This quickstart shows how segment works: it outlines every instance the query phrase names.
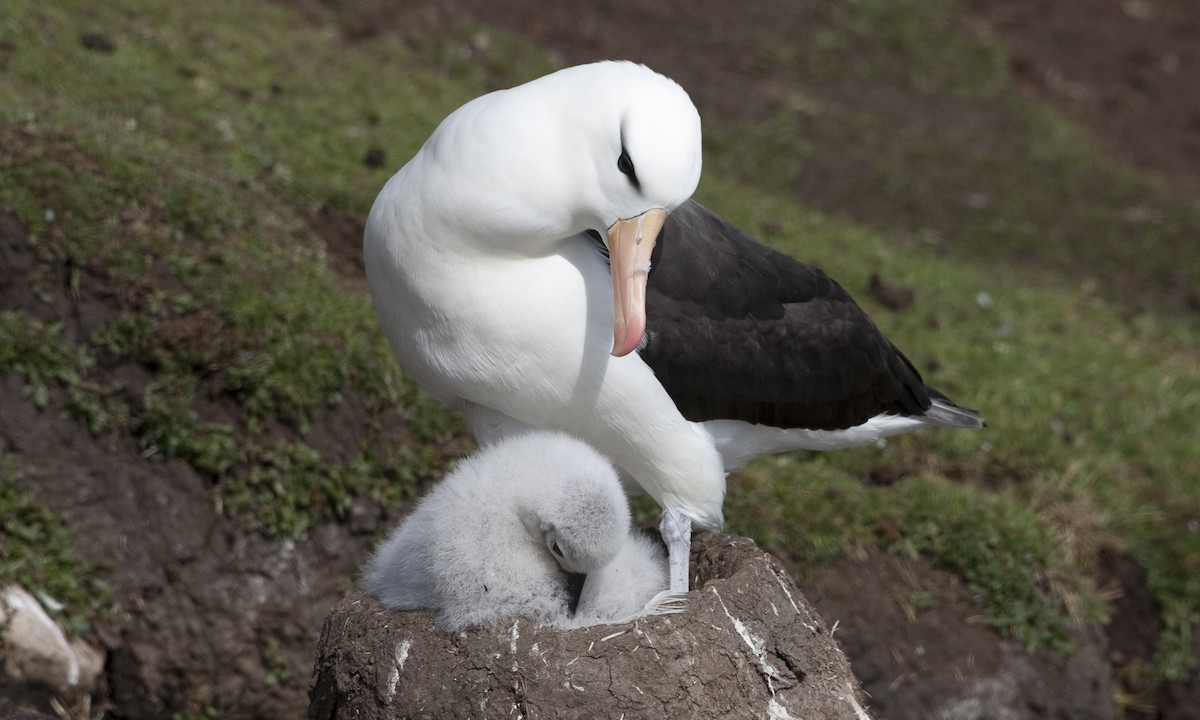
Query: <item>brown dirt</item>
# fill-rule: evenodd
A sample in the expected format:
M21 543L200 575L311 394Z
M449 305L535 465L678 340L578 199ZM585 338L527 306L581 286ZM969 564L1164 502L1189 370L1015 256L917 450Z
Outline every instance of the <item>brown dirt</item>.
M80 424L62 416L62 397L52 394L48 408L38 410L16 375L0 375L0 445L18 470L14 482L63 517L77 538L77 551L84 560L104 567L104 580L114 588L116 608L95 624L95 640L110 653L104 674L114 717L165 718L176 712L214 706L226 717L296 717L302 710L316 640L325 614L350 586L385 517L379 508L362 503L351 523L323 522L292 548L248 529L244 521L232 519L215 506L212 485L182 461L147 461L130 438L118 435L94 437ZM127 300L110 293L106 279L90 267L82 267L76 295L55 287L46 299L29 287L29 271L35 267L35 250L23 228L9 215L0 211L0 257L6 270L0 277L0 307L23 309L36 317L64 320L64 336L76 342L92 333ZM344 403L313 423L307 439L334 458L352 444L346 435L360 429L368 416L359 397L347 397ZM124 399L136 403L153 374L149 368L125 361L111 362L101 353L90 379L98 383L122 382ZM215 396L205 401L205 420L228 422L237 412ZM357 418L345 418L346 408L358 409Z
M59 419L21 399L21 385L10 376L0 383L0 435L21 469L16 481L38 500L62 514L80 541L78 551L88 560L109 568L105 575L118 597L114 615L97 624L99 641L110 653L105 673L119 717L166 717L190 705L198 709L210 703L226 712L241 716L282 717L293 714L301 701L317 630L325 614L345 589L373 536L355 536L328 522L291 550L245 529L244 523L227 518L214 507L211 486L183 462L149 463L130 447L105 448L72 421ZM290 677L267 678L281 670Z
M810 582L802 584L827 622L838 622L836 635L879 714L889 718L1055 718L1084 720L1112 717L1113 685L1103 636L1079 632L1074 639L1076 650L1068 660L1046 653L1030 654L1011 642L1002 641L983 623L979 606L954 575L932 567L926 560L910 562L899 557L872 553L860 559L845 558L815 573Z
M591 718L740 718L789 717L860 719L864 703L845 657L778 562L744 537L705 534L696 538L692 548L693 588L684 613L569 631L543 627L523 619L452 633L439 631L425 611L388 611L360 590L350 594L326 620L313 679L310 715L314 720L407 718L435 720L524 717Z
M1115 154L1129 159L1170 186L1200 197L1200 16L1194 3L1146 1L1059 3L1034 0L974 0L970 4L1002 37L1010 49L1012 70L1025 91L1049 103L1084 125Z

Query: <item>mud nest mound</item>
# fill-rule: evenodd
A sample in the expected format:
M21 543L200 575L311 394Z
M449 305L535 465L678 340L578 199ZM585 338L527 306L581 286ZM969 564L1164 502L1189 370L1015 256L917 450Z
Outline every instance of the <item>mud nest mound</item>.
M313 720L397 718L648 718L771 718L808 717L868 719L857 680L830 633L780 565L748 539L726 535L701 534L692 545L692 588L685 613L647 618L632 623L563 631L516 619L492 627L449 633L438 629L425 611L387 611L365 592L354 591L334 608L325 622L310 690L310 716Z

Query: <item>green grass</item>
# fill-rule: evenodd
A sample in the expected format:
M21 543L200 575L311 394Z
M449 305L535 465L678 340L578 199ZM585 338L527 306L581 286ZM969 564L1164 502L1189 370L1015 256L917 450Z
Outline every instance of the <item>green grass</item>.
M348 291L323 263L324 243L306 224L316 207L363 214L386 174L362 163L368 145L414 146L419 127L448 111L447 103L414 88L433 85L432 73L397 73L392 99L340 84L341 98L325 91L324 65L339 62L337 39L270 5L213 11L163 2L131 7L18 4L0 13L0 33L18 48L0 82L5 97L0 202L27 227L39 260L30 284L48 304L1 316L0 370L19 373L38 406L59 405L99 438L128 435L148 461L181 458L214 482L217 501L255 527L287 541L303 536L320 518L344 516L352 497L364 496L397 504L437 474L445 459L434 454L407 450L404 443L446 441L462 426L398 375L368 299ZM344 459L323 457L306 439L313 425L338 409L351 394L361 406L361 446L339 449ZM65 293L67 299L110 307L94 333L66 332L49 303ZM377 68L409 61L400 48L381 42L359 56L357 78L367 84ZM144 389L104 381L110 367L137 362L152 374ZM84 50L78 36L100 28L117 46L115 53L99 54ZM380 418L395 407L407 423L406 436L379 429ZM102 297L81 297L83 273L103 276ZM275 28L270 40L255 28ZM228 409L214 416L214 402Z
M0 587L16 584L34 594L70 635L78 635L88 630L91 619L109 610L114 597L112 589L101 577L103 568L79 561L72 547L74 538L62 519L35 502L28 494L17 489L13 481L18 469L10 455L0 446Z
M822 503L824 482L857 483L880 461L964 476L968 484L943 488L975 496L976 514L959 518L966 529L954 542L982 548L993 542L988 534L1015 507L1040 526L1047 544L1040 565L1066 591L1054 594L1030 585L1031 596L1059 606L1059 621L1031 623L1012 632L1025 640L1062 639L1062 618L1091 603L1085 576L1100 544L1130 552L1146 569L1165 624L1161 664L1175 678L1194 662L1187 647L1191 630L1200 619L1200 587L1195 570L1200 559L1200 533L1182 531L1200 517L1200 488L1193 480L1200 468L1188 430L1200 415L1200 328L1148 311L1130 318L1125 308L1087 287L1043 281L1028 286L1017 271L981 262L945 261L935 247L903 247L863 228L775 201L741 204L727 201L737 190L711 183L702 192L715 209L752 226L754 216L769 216L782 224L781 246L800 256L816 259L840 278L919 367L926 368L926 381L984 412L989 426L979 433L932 430L890 441L886 446L835 453L777 470L770 459L749 471L755 482L731 492L729 517L737 530L752 534L779 551L824 560L848 542L880 544L893 549L908 541L971 580L973 575L1001 579L1009 561L998 555L942 559L931 541L918 537L920 527L892 517L884 524L902 529L896 542L878 536L879 510L870 510L870 501L897 503L909 520L919 519L919 506L896 499L897 488L854 491L852 502ZM870 270L881 267L891 279L922 288L913 307L897 315L874 305L864 292ZM953 494L930 493L926 500L946 515L966 512L965 499ZM1017 591L1028 577L1014 574L1007 589L978 590L987 603ZM774 518L751 520L759 504L775 508ZM996 626L1004 627L1011 613L997 608ZM985 307L976 301L981 290L991 299ZM1048 614L1017 615L1030 621Z
M807 37L793 38L774 57L795 85L781 89L768 85L779 106L770 116L706 126L706 181L718 176L776 197L784 197L868 224L894 245L931 245L959 263L986 262L1035 282L1061 283L1063 275L1092 279L1103 296L1137 305L1152 303L1178 312L1189 289L1200 285L1200 262L1178 262L1195 255L1192 240L1200 231L1200 210L1186 198L1177 197L1141 173L1098 149L1083 129L1020 94L1013 85L1004 48L968 18L955 0L924 2L869 0L825 7L807 29ZM820 183L804 180L806 169L823 167ZM1186 312L1180 318L1195 325Z
M1029 647L1069 651L1072 614L1093 622L1105 617L1080 563L1045 524L1021 502L1005 493L988 493L935 476L923 475L905 479L891 487L871 489L820 459L779 458L756 466L739 479L729 502L732 528L756 537L774 550L790 553L808 566L838 558L848 545L881 547L908 557L930 556L938 565L960 574L969 590L982 602L989 623Z
M936 386L988 416L981 433L930 431L851 452L763 460L731 482L730 527L806 564L829 561L853 546L926 556L963 577L996 628L1031 647L1065 648L1071 622L1103 620L1090 565L1102 546L1127 552L1145 568L1164 624L1158 673L1178 678L1194 663L1187 646L1200 611L1200 506L1193 429L1200 414L1200 324L1153 299L1132 313L1117 280L1128 275L1147 287L1200 281L1200 264L1181 262L1200 225L1200 213L1096 149L1081 130L1011 88L1003 49L965 26L957 2L871 2L835 8L807 41L771 50L778 60L814 82L769 117L737 125L706 124L706 174L697 197L738 224L837 276ZM331 275L309 219L322 210L362 218L386 177L407 158L448 111L484 90L537 76L555 60L518 39L487 29L487 50L472 46L473 28L418 28L402 40L386 34L352 41L272 4L14 2L0 9L0 38L14 47L0 76L0 203L29 229L39 257L30 285L45 299L89 293L88 273L101 273L112 310L93 333L77 337L48 306L0 314L0 371L19 373L38 405L61 409L101 439L128 436L150 460L179 457L213 480L215 497L232 514L283 541L302 536L320 518L344 516L354 497L401 504L439 473L459 424L396 372L368 300ZM795 196L806 166L831 152L857 182L852 199L816 210ZM334 453L317 451L309 431L337 413L350 395L362 400L372 441ZM920 291L912 309L892 314L866 298L867 276L874 270ZM153 378L137 391L101 379L122 361L144 366ZM879 462L905 467L911 475L889 488L864 487L862 481ZM897 121L886 110L895 92L927 103L928 112ZM114 53L91 53L77 41L83 32L102 32L117 45ZM398 406L403 430L380 431L382 413ZM384 169L362 163L371 147L386 151Z
M104 149L87 149L57 140L62 156L52 159L30 151L0 182L0 203L17 210L42 203L65 209L50 227L39 225L37 212L19 216L36 233L45 293L53 293L51 278L72 267L99 268L122 305L89 337L70 340L48 307L1 314L0 370L21 374L34 401L45 408L56 388L64 393L63 412L80 420L97 436L128 432L148 460L182 459L217 483L218 496L268 532L291 539L301 536L317 519L343 515L347 502L317 502L305 482L270 484L260 479L280 468L275 453L260 450L268 431L293 435L299 448L313 419L341 404L345 392L354 392L378 413L389 407L402 407L421 437L443 439L457 431L457 423L398 375L368 300L346 292L321 264L287 246L312 240L300 234L285 235L233 201L233 191L202 185L192 193L187 169L170 173ZM426 482L442 463L432 456L365 455L371 419L364 417L364 446L345 450L363 457L358 475L382 484L402 475L411 483ZM94 379L125 360L142 363L155 377L140 393ZM216 398L238 408L233 420L206 421L200 409L206 398ZM144 195L152 200L130 212L120 195ZM396 497L359 479L354 493ZM105 165L129 171L117 184L96 169ZM57 180L71 163L77 168L70 186ZM110 228L108 233L75 233L89 226ZM140 217L135 226L121 221L121 212ZM20 154L22 141L9 137L9 148ZM413 463L413 470L391 468L391 462ZM347 488L326 488L326 494L351 493ZM349 476L338 471L329 482L339 483Z
M27 393L39 408L45 408L49 401L51 386L79 387L81 372L95 363L90 355L62 337L62 322L46 324L31 319L21 312L6 310L0 313L0 372L14 372L23 376Z

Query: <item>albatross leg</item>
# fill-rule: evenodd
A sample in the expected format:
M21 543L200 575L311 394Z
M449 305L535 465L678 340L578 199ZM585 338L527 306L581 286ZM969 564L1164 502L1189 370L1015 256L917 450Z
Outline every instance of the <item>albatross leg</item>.
M668 553L670 586L669 590L673 593L686 593L689 588L689 567L691 532L691 520L687 515L675 508L665 507L660 520L659 529Z

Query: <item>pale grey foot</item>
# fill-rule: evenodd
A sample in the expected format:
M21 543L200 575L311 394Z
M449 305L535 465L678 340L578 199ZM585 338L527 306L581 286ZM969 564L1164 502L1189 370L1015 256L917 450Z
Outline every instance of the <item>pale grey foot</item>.
M673 593L686 593L689 588L689 567L691 532L691 521L689 517L677 509L665 507L661 517L659 528L661 536L667 548L670 580L669 590Z

